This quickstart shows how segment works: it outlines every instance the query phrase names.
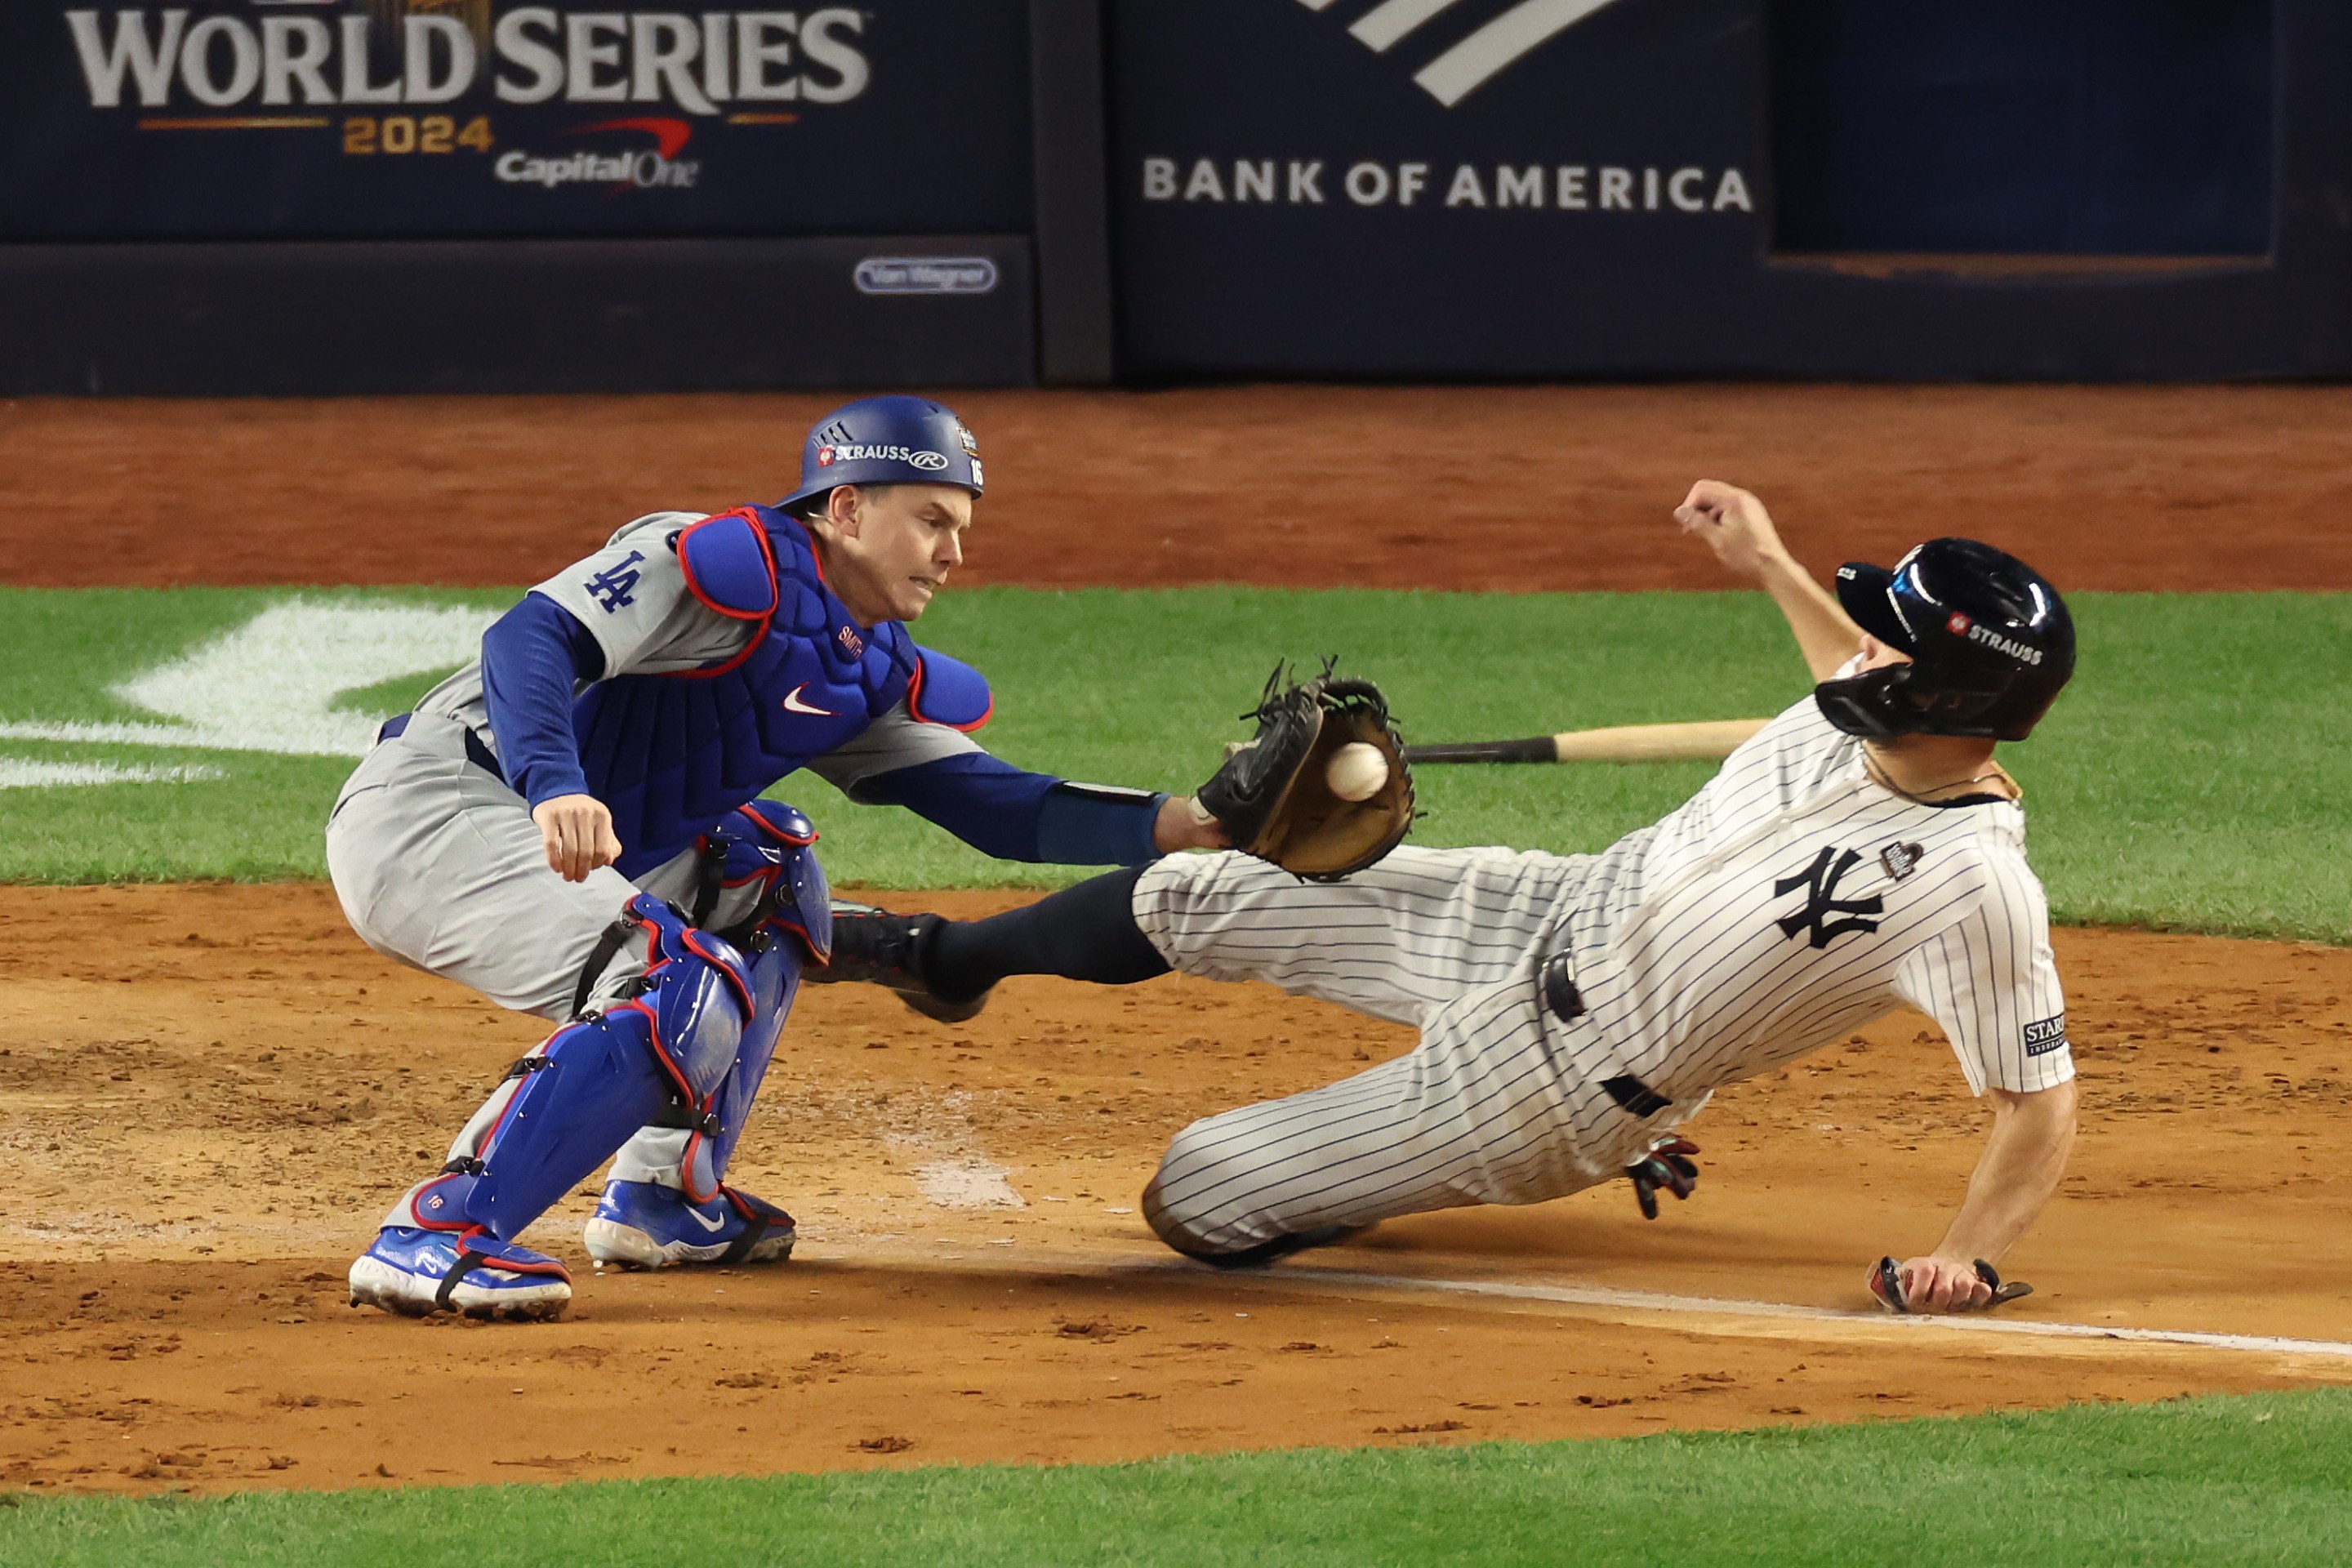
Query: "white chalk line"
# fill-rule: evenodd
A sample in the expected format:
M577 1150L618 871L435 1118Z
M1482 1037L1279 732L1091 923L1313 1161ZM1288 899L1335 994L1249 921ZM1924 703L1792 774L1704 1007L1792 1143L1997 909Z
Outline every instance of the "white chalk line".
M1945 1332L2097 1342L2149 1343L2249 1353L2302 1355L2352 1361L2352 1342L2199 1331L2106 1326L1990 1316L1901 1316L1882 1312L1857 1312L1755 1300L1709 1298L1592 1286L1543 1285L1396 1275L1315 1267L1243 1271L1219 1270L1183 1260L1138 1258L1112 1260L1091 1255L1039 1249L1023 1258L1037 1272L1089 1274L1098 1277L1166 1276L1265 1290L1415 1292L1535 1301L1549 1304L1678 1315L1761 1319L1927 1334ZM932 1258L920 1261L922 1267L956 1267ZM1003 1273L1003 1264L974 1265ZM859 1261L844 1254L841 1262Z
M340 697L396 679L463 665L478 656L480 637L499 612L487 608L298 597L275 605L184 655L114 687L111 696L171 721L88 721L0 719L0 740L149 746L321 756L358 756L365 752L383 715L337 710Z
M2131 1328L1979 1315L1900 1316L1889 1313L1861 1313L1754 1300L1706 1298L1597 1287L1524 1285L1506 1282L1430 1279L1318 1268L1266 1278L1266 1282L1319 1280L1362 1289L1411 1289L1654 1312L1762 1318L1885 1327L1908 1331L1937 1331L2173 1344L2229 1351L2312 1355L2352 1360L2352 1342L2200 1331Z
M181 784L217 780L226 775L217 768L207 766L155 767L100 763L48 763L0 756L0 790L29 788L74 787L126 783L169 783Z

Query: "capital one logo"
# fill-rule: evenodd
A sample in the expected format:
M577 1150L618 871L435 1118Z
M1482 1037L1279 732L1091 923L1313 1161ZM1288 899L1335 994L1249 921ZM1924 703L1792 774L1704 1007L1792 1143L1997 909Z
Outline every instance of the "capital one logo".
M1414 75L1414 82L1449 109L1504 69L1615 0L1516 0L1456 43L1430 58ZM1465 0L1381 0L1349 26L1349 35L1374 52L1383 54L1407 42L1423 26L1465 5ZM1311 11L1329 10L1336 0L1297 0ZM1493 0L1466 0L1471 5L1486 5Z

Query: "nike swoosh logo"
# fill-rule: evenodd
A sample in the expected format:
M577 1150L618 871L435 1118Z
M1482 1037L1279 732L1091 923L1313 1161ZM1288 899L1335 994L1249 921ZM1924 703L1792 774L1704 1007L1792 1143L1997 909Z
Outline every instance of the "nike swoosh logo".
M803 714L829 717L838 716L831 710L825 710L804 701L802 697L807 683L803 683L783 697L782 707L788 711Z
M685 1212L707 1231L716 1233L724 1228L725 1218L706 1218L698 1208L688 1205Z

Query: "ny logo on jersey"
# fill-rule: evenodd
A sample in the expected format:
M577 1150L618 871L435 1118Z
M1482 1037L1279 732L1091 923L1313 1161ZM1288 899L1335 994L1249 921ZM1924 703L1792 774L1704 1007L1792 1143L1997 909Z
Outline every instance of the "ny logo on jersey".
M1838 936L1855 931L1869 933L1876 931L1880 922L1857 917L1883 914L1883 899L1874 895L1864 899L1846 900L1836 898L1839 882L1863 858L1857 850L1824 847L1805 870L1774 882L1775 897L1803 889L1807 898L1804 907L1777 922L1786 936L1792 939L1810 929L1811 947L1822 950Z
M589 593L598 597L601 607L609 615L633 604L633 595L642 574L635 568L645 559L641 552L633 550L626 558L597 574L583 585Z

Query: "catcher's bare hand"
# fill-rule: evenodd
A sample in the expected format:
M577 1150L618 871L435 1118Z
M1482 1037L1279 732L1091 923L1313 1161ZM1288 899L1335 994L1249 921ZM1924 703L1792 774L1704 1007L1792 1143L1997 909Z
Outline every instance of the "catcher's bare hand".
M1909 1314L1946 1314L1985 1310L2032 1293L2032 1287L2021 1281L2003 1282L1994 1267L1980 1259L1962 1261L1930 1255L1898 1263L1891 1258L1882 1258L1870 1271L1866 1282L1874 1299L1889 1310Z
M1221 823L1192 797L1171 797L1160 807L1154 825L1154 847L1162 854L1189 849L1223 849L1232 845Z
M1727 568L1750 580L1761 579L1769 563L1786 553L1767 510L1755 494L1722 481L1702 479L1696 484L1673 515L1685 531L1704 541Z
M1662 1189L1672 1193L1678 1201L1685 1200L1695 1189L1700 1172L1691 1157L1701 1152L1698 1146L1679 1135L1656 1139L1644 1157L1626 1167L1626 1174L1633 1184L1637 1202L1645 1219L1656 1220L1660 1210L1655 1194Z
M622 852L608 807L590 795L581 794L552 798L533 808L531 816L541 830L549 865L568 881L582 882L595 869L613 863Z

